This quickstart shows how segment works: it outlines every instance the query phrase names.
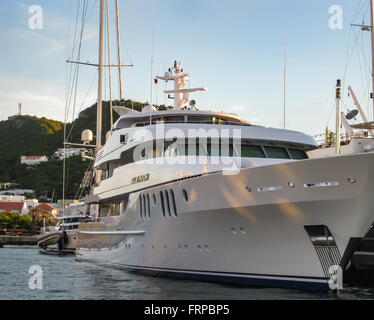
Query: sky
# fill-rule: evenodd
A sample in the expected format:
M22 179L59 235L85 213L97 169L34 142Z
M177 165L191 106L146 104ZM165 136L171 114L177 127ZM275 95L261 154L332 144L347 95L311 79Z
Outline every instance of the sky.
M163 83L152 87L152 102L151 97L151 78L162 74L177 60L192 79L188 87L207 87L208 91L191 95L199 109L232 112L255 124L283 128L284 50L286 42L286 128L314 135L324 132L327 124L334 129L335 86L337 78L343 79L344 89L349 85L353 87L369 119L373 119L372 103L369 99L370 85L370 33L351 26L351 23L369 23L369 0L260 0L120 0L120 15L122 62L127 64L134 63L134 68L123 68L123 82L125 99L158 104L172 104L161 91L165 89ZM74 27L78 5L82 7L84 0L1 0L0 5L0 121L18 112L18 102L22 103L23 113L63 121L65 113L69 70L66 60L70 57L74 38ZM79 75L75 105L69 109L69 121L77 115L79 111L93 104L97 97L97 68L81 65ZM96 63L98 59L99 0L88 0L88 14L82 41L81 60ZM114 0L109 0L110 10L110 24L111 60L116 63ZM34 4L42 8L42 22L35 28L34 12L30 9ZM112 70L113 98L119 98L117 70ZM330 23L338 11L328 12L334 5L342 9L341 21L342 25ZM344 95L343 112L353 108L353 102ZM107 84L104 88L104 98L109 99L109 89ZM153 73L151 66L153 55Z

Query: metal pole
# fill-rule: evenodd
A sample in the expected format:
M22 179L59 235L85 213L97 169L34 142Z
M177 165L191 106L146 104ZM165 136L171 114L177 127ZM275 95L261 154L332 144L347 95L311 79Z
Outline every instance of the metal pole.
M108 54L108 64L111 65L110 46L110 37L109 18L109 3L108 5L109 0L106 0L106 8L107 12L106 16L107 22L107 36ZM110 100L110 114L111 128L113 125L113 117L112 98L112 92L111 73L111 68L110 66L108 71L109 73L109 82Z
M286 79L286 60L287 50L286 46L287 42L287 34L286 25L286 21L285 19L285 23L284 40L284 100L283 102L284 106L283 125L284 129L286 129Z
M120 96L120 100L124 99L123 98L122 83L121 61L120 42L120 36L119 17L119 11L118 0L116 0L116 11L117 29L117 43L118 61L118 66L119 84Z
M370 0L370 4L371 22L370 26L371 32L371 38L372 56L372 95L374 95L374 0ZM373 110L373 120L374 118L374 96L372 96Z
M351 94L355 104L364 122L368 122L368 120L364 112L361 107L359 102L351 86L349 86L348 89Z
M337 80L336 91L336 153L337 155L340 154L340 141L341 143L340 137L341 113L341 80Z
M97 113L97 117L96 138L96 142L97 148L101 146L102 119L102 86L103 78L102 80L103 62L103 51L104 29L104 0L100 0L100 18L99 41L99 56L98 79L98 90Z

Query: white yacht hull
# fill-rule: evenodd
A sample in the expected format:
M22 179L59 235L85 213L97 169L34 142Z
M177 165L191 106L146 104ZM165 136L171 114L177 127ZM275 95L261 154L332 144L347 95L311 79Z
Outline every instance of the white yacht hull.
M350 238L364 236L374 220L374 198L372 194L374 187L374 154L356 154L345 156L304 160L243 169L236 175L211 174L150 188L131 194L126 210L122 216L102 218L99 223L80 224L79 228L78 251L79 257L102 262L136 271L159 275L232 282L262 286L285 287L315 290L328 290L329 266L339 264ZM327 226L334 239L334 244L322 248L314 246L304 226ZM165 195L165 190L175 192L175 210L170 196L168 204ZM160 190L164 196L164 211L161 204ZM148 194L150 201L143 202L140 209L140 203ZM188 197L186 202L183 189L187 191ZM155 194L156 204L152 201Z

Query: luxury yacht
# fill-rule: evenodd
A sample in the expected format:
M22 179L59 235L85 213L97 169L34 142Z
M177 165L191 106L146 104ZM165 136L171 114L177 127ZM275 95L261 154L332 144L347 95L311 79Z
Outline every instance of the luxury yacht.
M309 159L307 153L318 148L314 138L300 132L257 126L229 113L198 110L189 98L189 94L206 88L184 89L188 76L177 63L158 79L174 83L174 90L164 91L174 97L174 108L162 112L149 105L140 112L123 107L116 108L120 116L107 135L107 143L97 148L93 171L94 180L86 197L86 204L100 206L94 222L79 225L77 255L82 259L88 259L146 274L228 282L253 285L318 290L328 290L334 267L339 266L344 270L348 269L358 243L368 232L374 219L372 190L374 186L373 153L341 155Z

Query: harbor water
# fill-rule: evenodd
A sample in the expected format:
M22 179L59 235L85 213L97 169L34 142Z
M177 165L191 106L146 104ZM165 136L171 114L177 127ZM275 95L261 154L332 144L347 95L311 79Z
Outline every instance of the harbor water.
M7 300L15 300L19 299L58 300L62 299L69 300L96 299L155 300L183 300L187 299L198 300L246 300L311 299L323 300L340 299L374 299L374 289L366 288L346 288L338 293L314 293L292 290L269 288L253 288L187 280L161 278L138 275L124 270L116 269L88 262L77 261L74 255L57 256L42 254L34 247L5 247L0 249L0 299ZM42 273L40 288L29 286L34 274L32 266L41 267Z

